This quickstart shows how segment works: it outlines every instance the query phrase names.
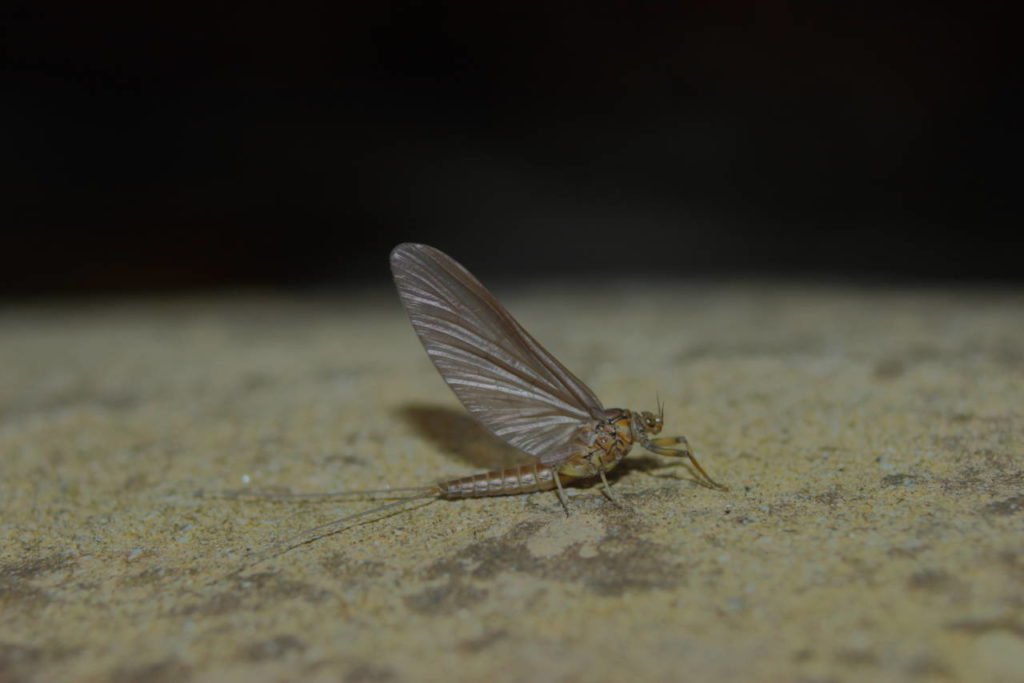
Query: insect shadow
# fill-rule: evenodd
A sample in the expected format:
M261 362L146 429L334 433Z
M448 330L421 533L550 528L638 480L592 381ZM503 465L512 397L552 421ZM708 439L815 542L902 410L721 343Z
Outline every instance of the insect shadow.
M477 469L499 469L531 462L533 457L505 443L462 410L441 405L418 403L405 403L397 408L396 413L405 424L445 454L465 465ZM664 461L654 456L643 454L626 459L615 469L608 473L609 480L615 481L633 472L646 473L656 477L683 478L670 475L653 475L654 471L683 466L686 470L684 463L677 461ZM587 488L594 482L580 481L573 484L578 487Z
M477 469L492 469L510 467L531 462L531 456L509 445L493 434L461 409L450 408L446 406L417 403L405 403L397 409L398 416L411 428L445 454L452 456L461 463Z

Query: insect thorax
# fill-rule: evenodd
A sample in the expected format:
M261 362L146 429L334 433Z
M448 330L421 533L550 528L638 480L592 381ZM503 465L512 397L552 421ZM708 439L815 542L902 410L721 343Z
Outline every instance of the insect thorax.
M617 444L625 449L624 455L628 452L635 440L634 415L631 411L624 409L609 409L607 419L599 424L599 431L614 438Z
M598 419L580 429L574 441L574 455L558 467L559 472L568 476L583 477L596 476L600 470L608 471L617 465L631 450L634 440L632 424L633 420L630 411L619 409L610 409L602 419Z

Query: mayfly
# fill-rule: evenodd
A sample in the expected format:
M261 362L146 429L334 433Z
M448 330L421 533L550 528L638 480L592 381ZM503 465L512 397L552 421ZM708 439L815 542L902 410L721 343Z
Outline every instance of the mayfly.
M709 477L695 458L685 437L656 437L663 427L663 407L659 401L657 413L604 407L593 391L536 341L468 270L439 250L422 244L402 243L391 252L390 265L398 292L414 329L436 369L472 416L499 438L532 457L526 464L454 479L433 485L409 488L317 494L264 495L260 498L401 499L309 530L287 542L275 544L265 558L337 532L382 513L392 513L407 501L493 497L555 490L564 509L570 512L563 485L574 481L599 478L606 496L617 502L606 476L637 444L658 455L685 457L711 487L726 489Z

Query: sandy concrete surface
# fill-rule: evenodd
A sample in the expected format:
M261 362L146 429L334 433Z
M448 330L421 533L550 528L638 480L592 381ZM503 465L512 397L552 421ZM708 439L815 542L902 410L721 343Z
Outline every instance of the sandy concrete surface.
M210 494L237 488L299 492L421 484L516 460L468 418L428 362L391 290L341 296L237 296L6 306L0 321L0 681L488 681L1024 681L1024 296L1019 292L782 286L630 286L592 291L544 286L498 294L527 327L613 407L653 408L658 393L666 405L666 433L686 433L710 474L732 487L727 493L700 487L682 464L635 452L612 478L628 509L613 507L595 487L573 489L568 519L552 493L478 501L442 502L340 532L250 567L248 552L375 503L224 500Z

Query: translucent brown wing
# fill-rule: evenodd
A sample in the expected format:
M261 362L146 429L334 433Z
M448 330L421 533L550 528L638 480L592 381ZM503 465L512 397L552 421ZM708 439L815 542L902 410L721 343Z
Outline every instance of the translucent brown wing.
M498 437L547 463L559 461L580 425L601 417L605 410L594 393L539 344L465 268L437 249L424 245L405 243L392 250L390 261L394 279L413 326L436 368L470 413Z

